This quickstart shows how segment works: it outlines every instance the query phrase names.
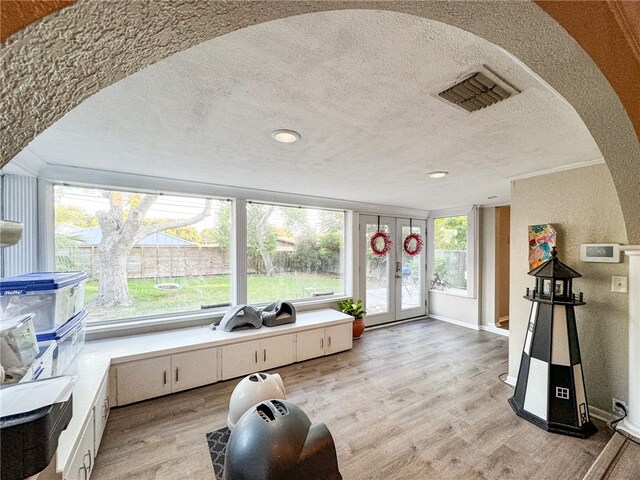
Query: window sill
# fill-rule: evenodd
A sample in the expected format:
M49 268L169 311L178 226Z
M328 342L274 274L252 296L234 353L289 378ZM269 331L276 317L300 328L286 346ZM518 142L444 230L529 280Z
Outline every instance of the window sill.
M213 311L190 313L117 321L92 324L87 324L87 341L99 340L130 335L159 332L168 330L206 325L222 318L227 311ZM291 301L299 312L334 306L337 301L352 297L345 295L333 295L313 300L305 299ZM264 307L267 303L254 305Z
M459 289L453 289L448 291L436 290L429 290L429 293L432 293L445 295L466 298L474 298L469 295L467 291Z

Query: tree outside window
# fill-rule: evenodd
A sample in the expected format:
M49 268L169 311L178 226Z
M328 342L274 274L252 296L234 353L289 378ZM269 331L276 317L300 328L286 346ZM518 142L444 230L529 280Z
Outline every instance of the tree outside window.
M459 216L443 217L434 219L434 271L430 286L431 290L450 291L461 291L467 292L467 273L468 269L467 262L468 253L467 244L467 237L468 223L466 215Z

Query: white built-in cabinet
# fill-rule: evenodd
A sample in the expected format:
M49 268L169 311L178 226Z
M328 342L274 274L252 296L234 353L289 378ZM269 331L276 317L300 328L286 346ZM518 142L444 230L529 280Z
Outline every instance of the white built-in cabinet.
M120 406L229 379L343 351L352 348L352 326L350 322L330 326L232 343L218 347L213 347L117 364L112 367L115 372L115 383L117 391L117 405Z
M89 420L80 436L80 440L78 444L67 469L63 475L63 480L88 480L93 469L95 461L95 455L97 451L94 442L95 425L94 427L95 412L91 412Z
M119 406L184 390L212 383L219 381L218 368L218 348L214 347L130 362L116 365L115 372L117 395L117 402Z
M288 334L279 336L235 344L227 345L222 347L222 380L233 378L262 370L267 370L280 366L294 363L295 359L295 334Z
M302 361L347 350L352 348L352 324L341 324L324 328L315 329L298 332L296 335L296 361Z

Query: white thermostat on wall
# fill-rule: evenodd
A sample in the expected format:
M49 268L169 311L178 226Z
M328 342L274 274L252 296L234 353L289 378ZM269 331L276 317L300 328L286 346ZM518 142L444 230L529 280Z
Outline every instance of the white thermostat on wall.
M584 262L586 262L620 263L621 259L620 250L620 244L582 244L580 247L580 259Z

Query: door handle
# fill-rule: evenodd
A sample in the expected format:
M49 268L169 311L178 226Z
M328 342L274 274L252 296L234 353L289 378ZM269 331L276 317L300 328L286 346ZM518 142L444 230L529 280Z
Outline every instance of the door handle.
M179 378L179 369L180 368L176 367L175 377L175 381L178 382Z
M267 358L267 352L265 348L263 351L263 361L266 362Z

